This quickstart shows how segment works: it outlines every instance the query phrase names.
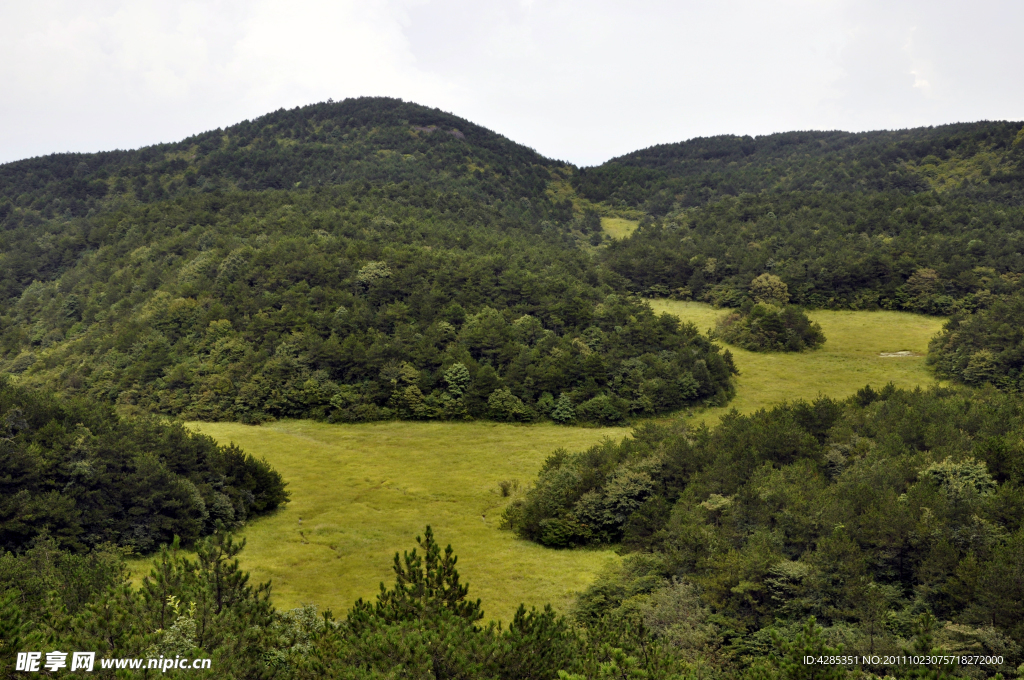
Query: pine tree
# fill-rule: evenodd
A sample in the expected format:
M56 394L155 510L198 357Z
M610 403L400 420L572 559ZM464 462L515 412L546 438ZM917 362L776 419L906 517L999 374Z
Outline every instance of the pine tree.
M553 420L560 423L568 423L574 420L576 416L575 410L570 397L566 393L562 393L559 397L550 415Z
M395 553L393 569L396 575L395 587L389 591L381 582L376 606L372 608L360 599L349 614L349 623L357 628L374 618L383 623L428 619L445 611L474 623L483 617L480 600L467 600L468 586L461 584L458 572L455 568L457 559L450 544L445 548L443 556L439 545L434 538L432 528L428 525L422 538L417 536L416 540L423 552L422 558L415 548L410 552L404 552L401 558Z

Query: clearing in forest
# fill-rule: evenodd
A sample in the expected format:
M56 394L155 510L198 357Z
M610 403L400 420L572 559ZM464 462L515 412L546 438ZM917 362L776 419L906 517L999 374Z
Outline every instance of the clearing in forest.
M638 225L638 221L617 217L601 217L601 226L603 231L612 238L619 239L625 238L632 234L636 229Z
M274 605L287 609L311 602L342 617L358 597L374 600L381 580L390 588L394 579L391 569L395 552L410 549L429 523L441 544L454 547L462 580L470 585L470 598L482 598L486 619L509 621L520 601L539 608L548 602L566 612L575 592L584 589L608 562L619 558L610 550L553 550L516 538L510 531L500 530L501 511L510 499L501 495L500 482L514 479L524 486L532 482L544 460L558 447L580 451L608 437L618 440L629 433L628 428L577 428L545 424L525 426L482 422L458 423L396 422L336 425L305 421L280 421L260 426L231 423L193 423L189 425L223 443L233 442L257 457L264 457L288 482L292 500L282 510L253 522L241 532L248 544L240 557L242 567L252 572L252 582L272 581ZM148 574L148 567L136 561L133 570Z
M482 597L486 618L509 621L519 603L538 606L549 603L566 612L574 594L587 586L606 563L618 559L611 550L553 550L521 540L499 528L501 510L509 500L500 491L502 481L517 480L522 487L532 482L545 458L559 446L578 452L608 436L617 440L628 434L629 428L586 429L543 424L525 426L483 422L451 423L398 422L334 425L305 421L281 421L259 426L230 423L195 423L190 425L224 443L233 442L255 456L265 458L287 479L293 499L285 508L246 527L242 533L248 542L241 561L257 581L273 580L275 605L288 608L311 602L343 616L357 598L374 598L380 581L392 585L391 563L396 550L410 549L426 524L431 524L442 544L452 543L459 557L459 570L473 598ZM828 340L821 349L799 353L756 353L729 346L738 368L737 395L727 406L699 411L692 419L712 424L733 407L746 414L785 400L816 398L819 394L845 398L868 383L879 387L890 381L905 388L934 382L923 361L928 341L940 329L944 319L894 312L811 311L808 315L822 326ZM726 311L700 303L651 300L654 311L673 313L707 331ZM132 562L135 573L148 573L148 559ZM909 355L880 356L907 351Z
M766 353L753 352L717 341L731 351L740 375L736 377L737 396L725 407L706 409L696 417L711 424L733 408L742 413L750 413L786 400L802 399L811 400L821 395L844 399L868 384L878 389L889 382L908 388L933 384L937 380L924 363L929 340L940 331L946 319L901 312L807 310L810 319L820 324L826 337L826 343L818 349L795 353L782 352ZM702 303L658 299L648 301L657 313L667 312L694 323L703 331L713 329L719 319L730 311Z

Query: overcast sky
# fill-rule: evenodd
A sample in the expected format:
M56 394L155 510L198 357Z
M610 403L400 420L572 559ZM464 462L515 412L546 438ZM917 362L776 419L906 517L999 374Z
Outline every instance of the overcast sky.
M490 128L549 156L588 166L654 144L724 133L756 135L796 129L888 129L987 119L1024 120L1024 3L1019 0L716 0L586 0L226 0L179 2L172 0L3 0L0 4L0 162L55 152L130 148L176 140L281 108L360 95L388 95L442 108Z

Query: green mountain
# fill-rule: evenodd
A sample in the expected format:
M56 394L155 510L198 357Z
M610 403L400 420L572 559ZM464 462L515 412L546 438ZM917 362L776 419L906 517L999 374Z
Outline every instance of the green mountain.
M720 137L649 148L579 173L572 179L578 192L587 199L646 210L651 216L634 236L609 248L603 262L649 296L673 295L737 307L747 295L750 281L768 271L787 283L792 302L807 306L863 309L884 308L943 314L978 308L991 296L1013 292L1020 284L1013 274L1024 271L1024 140L1021 123L977 123L893 132L862 133L790 133L757 138Z
M573 182L579 192L591 200L641 207L652 214L663 215L676 208L706 205L726 197L760 192L894 193L911 194L930 190L959 192L988 200L1018 204L1024 197L1024 154L1020 148L1024 140L1021 122L983 122L903 130L859 133L833 132L788 132L752 138L727 135L654 146L610 160L603 165L580 172Z
M878 133L789 133L758 138L722 137L654 147L582 170L549 159L461 118L399 100L366 98L281 111L175 143L122 152L56 155L0 165L0 367L30 385L44 385L137 409L198 418L255 420L303 415L345 422L386 418L464 418L613 422L731 396L731 359L690 328L656 317L631 295L685 297L740 307L754 279L768 272L782 280L790 302L804 306L901 309L939 314L969 314L1021 289L1024 256L1024 138L1020 123L981 123ZM647 211L636 234L612 243L597 232L596 212Z
M168 145L133 152L49 157L5 166L1 194L15 199L4 206L0 316L1 369L18 374L26 385L47 385L130 408L204 419L260 420L288 415L339 421L487 417L502 420L616 421L710 399L722 404L731 395L731 360L697 332L622 295L625 282L610 274L577 246L584 238L570 201L551 198L548 185L573 171L462 119L396 100L370 99L310 106Z

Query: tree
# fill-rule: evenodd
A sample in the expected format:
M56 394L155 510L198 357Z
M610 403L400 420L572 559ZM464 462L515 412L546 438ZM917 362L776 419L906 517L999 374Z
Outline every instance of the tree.
M563 392L555 403L553 410L551 412L550 417L556 422L564 424L572 422L576 416L575 410L571 399L568 394Z
M369 624L371 618L390 623L430 618L442 612L447 612L471 622L477 621L483 617L480 600L472 601L467 599L468 586L461 584L459 574L455 567L458 560L449 544L442 553L429 524L422 538L417 535L416 540L423 552L422 556L415 550L404 552L401 558L395 553L393 569L396 578L394 587L389 590L381 583L376 605L372 607L361 599L355 605L349 615L349 621L357 627Z
M788 287L782 279L770 273L764 273L753 279L750 285L750 290L752 295L757 302L769 304L783 305L789 301L789 294Z
M513 421L520 422L530 420L533 415L523 402L507 388L500 388L492 393L488 399L488 405L489 415L496 420L503 421Z

